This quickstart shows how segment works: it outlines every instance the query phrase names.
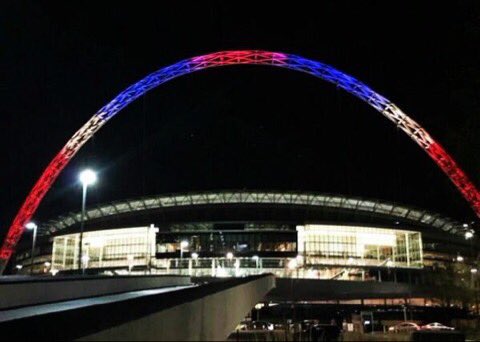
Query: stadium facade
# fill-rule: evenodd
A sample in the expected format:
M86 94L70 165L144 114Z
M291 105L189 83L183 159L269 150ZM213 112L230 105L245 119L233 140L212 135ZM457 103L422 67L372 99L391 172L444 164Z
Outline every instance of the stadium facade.
M33 273L65 273L78 271L80 264L89 273L126 274L130 273L183 274L195 277L217 277L240 276L269 272L281 279L293 279L304 282L321 281L349 286L346 281L371 284L359 297L374 298L383 284L397 284L381 297L405 297L405 291L427 303L427 296L433 304L439 295L425 292L435 280L436 275L461 269L465 274L459 275L468 286L478 287L475 264L478 250L474 243L475 236L466 240L472 230L468 225L428 211L387 202L325 194L252 191L221 191L159 196L116 202L87 209L82 247L83 256L80 263L79 250L81 213L70 213L39 225L39 242L34 260ZM29 273L31 257L28 240L17 251L14 267L18 273ZM405 283L411 287L401 293L395 294Z

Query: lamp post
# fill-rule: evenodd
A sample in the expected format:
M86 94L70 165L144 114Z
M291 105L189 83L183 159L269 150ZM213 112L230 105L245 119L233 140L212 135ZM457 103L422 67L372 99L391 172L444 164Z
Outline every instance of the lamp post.
M82 256L83 258L82 252L83 234L84 226L85 210L87 191L88 186L94 184L97 179L96 173L90 169L86 169L80 173L79 178L82 185L82 203L81 220L80 227L79 248L78 263L78 267L82 269L82 274L84 276L85 270L82 266Z
M30 275L33 275L34 254L34 253L36 241L37 229L37 225L33 222L28 222L25 227L29 230L33 230L32 241L31 260L30 271Z
M298 265L298 261L296 257L295 259L290 259L287 265L288 269L291 271L290 278L290 286L291 296L292 304L291 302L292 316L292 323L294 323L294 334L295 332L295 322L296 318L295 307L294 284L293 275L293 271L297 269ZM298 278L298 274L297 272L297 276Z

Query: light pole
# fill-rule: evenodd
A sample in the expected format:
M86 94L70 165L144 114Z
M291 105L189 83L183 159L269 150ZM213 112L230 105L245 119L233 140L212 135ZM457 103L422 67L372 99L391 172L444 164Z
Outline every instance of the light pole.
M32 242L31 259L30 271L30 275L33 275L34 254L34 253L36 241L37 229L37 225L33 222L28 222L25 227L29 230L33 230Z
M294 325L294 334L296 329L295 322L296 318L295 311L295 305L294 286L293 271L297 269L298 265L298 261L296 257L295 259L290 259L287 265L288 269L291 271L290 278L290 286L291 296L292 304L291 302L292 316L292 322ZM297 276L298 278L298 274L297 272Z
M478 314L479 313L478 294L476 286L475 276L477 275L478 271L478 269L474 266L475 267L470 270L471 274L471 287L474 292L474 296L475 312Z
M85 210L87 191L88 186L94 184L97 179L96 173L90 169L86 169L80 173L79 178L82 185L82 205L81 220L80 229L79 248L78 263L78 267L82 269L82 274L84 276L85 270L82 266L82 250L84 223L85 214Z

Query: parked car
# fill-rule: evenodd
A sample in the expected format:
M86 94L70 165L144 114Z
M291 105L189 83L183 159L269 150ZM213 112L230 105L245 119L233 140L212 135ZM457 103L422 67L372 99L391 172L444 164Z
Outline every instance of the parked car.
M306 331L307 330L314 325L319 323L319 321L315 319L311 319L309 320L304 320L300 322L301 327L302 331Z
M272 323L264 321L251 321L247 326L247 330L274 330L274 326Z
M235 330L244 331L248 329L248 326L250 322L248 321L243 321L237 325L235 329Z
M423 331L424 330L455 330L455 328L446 326L442 324L437 322L433 322L425 325L421 327Z
M389 327L388 331L391 332L403 332L416 331L421 329L420 326L415 323L411 322L403 322L401 323L391 327Z

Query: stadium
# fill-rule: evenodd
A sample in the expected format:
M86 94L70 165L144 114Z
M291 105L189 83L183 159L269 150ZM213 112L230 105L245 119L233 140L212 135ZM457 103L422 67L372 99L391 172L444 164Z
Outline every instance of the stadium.
M18 249L13 267L19 274L65 274L79 272L81 267L86 274L182 274L196 278L242 276L263 273L274 273L277 278L277 287L269 296L269 300L289 300L294 287L295 299L319 303L406 304L425 306L465 306L468 298L455 298L451 289L470 289L477 286L475 259L478 249L474 244L475 237L469 224L416 208L380 201L314 193L249 191L241 190L165 195L115 202L86 209L82 240L83 260L79 258L81 213L72 212L52 219L39 225L37 246L32 260L30 239L25 239ZM474 302L469 309L477 309Z

